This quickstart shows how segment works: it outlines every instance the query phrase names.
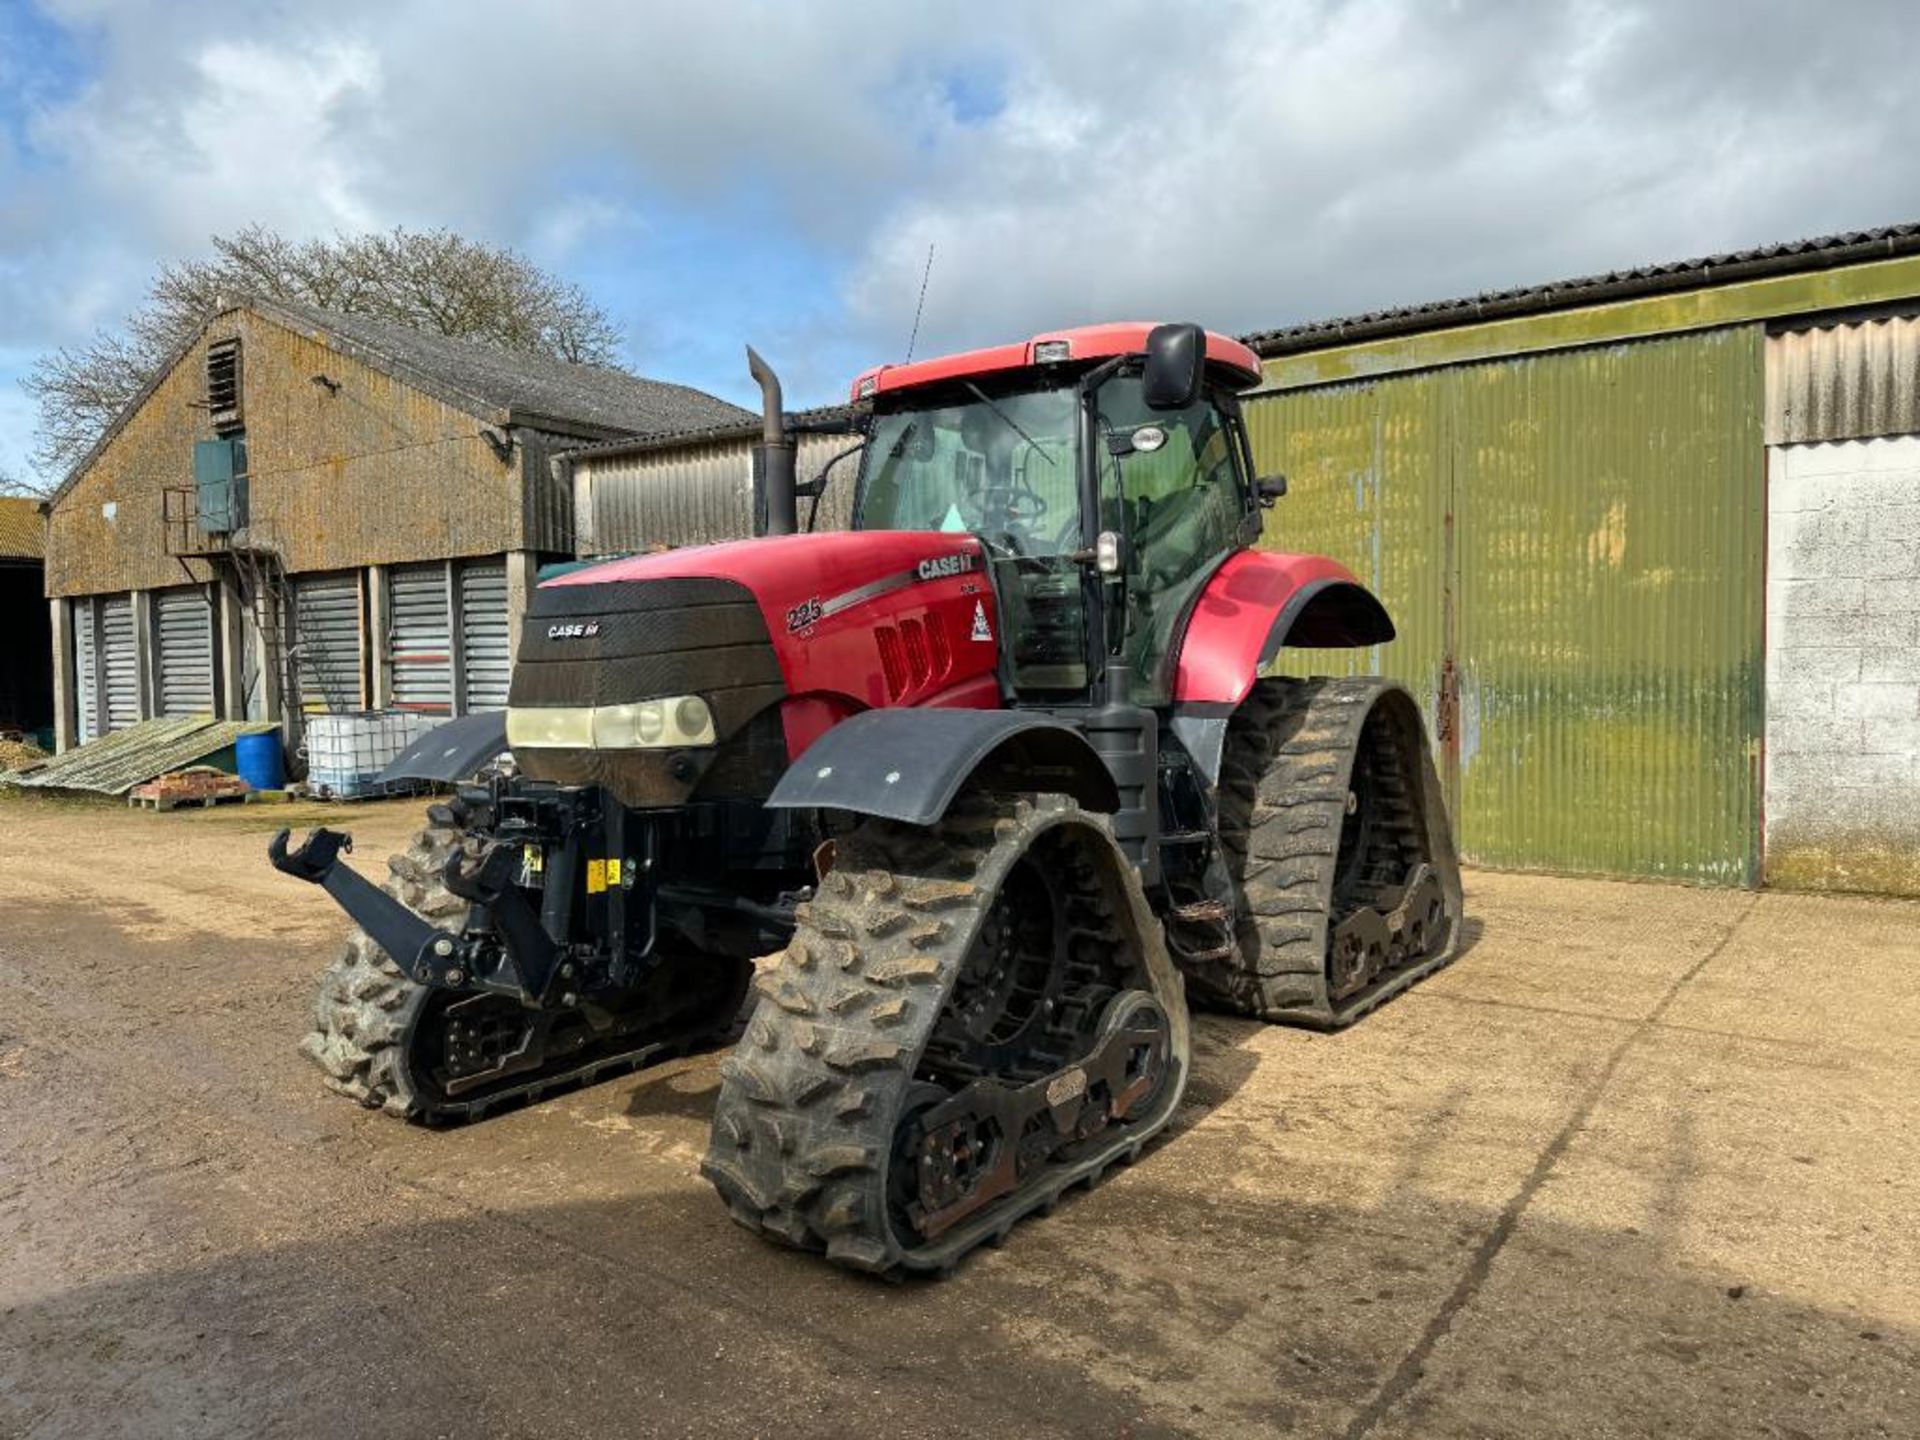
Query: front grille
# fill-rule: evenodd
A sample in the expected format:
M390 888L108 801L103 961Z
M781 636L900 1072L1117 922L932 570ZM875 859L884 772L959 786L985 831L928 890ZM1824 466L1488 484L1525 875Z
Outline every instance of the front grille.
M696 694L708 699L723 735L757 709L784 693L780 669L759 607L749 591L735 582L713 579L674 579L540 587L531 598L508 699L512 706L611 705L664 696Z

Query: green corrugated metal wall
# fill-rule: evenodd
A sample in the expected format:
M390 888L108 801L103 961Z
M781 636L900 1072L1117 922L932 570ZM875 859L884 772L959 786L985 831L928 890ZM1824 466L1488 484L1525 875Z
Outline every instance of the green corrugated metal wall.
M1249 402L1249 422L1261 470L1287 473L1292 491L1270 514L1266 545L1333 554L1376 588L1395 616L1401 638L1374 653L1294 652L1284 663L1294 673L1376 669L1405 681L1421 700L1435 733L1463 854L1486 865L1743 884L1758 880L1764 539L1763 334L1749 325L1597 348L1531 355L1278 394Z

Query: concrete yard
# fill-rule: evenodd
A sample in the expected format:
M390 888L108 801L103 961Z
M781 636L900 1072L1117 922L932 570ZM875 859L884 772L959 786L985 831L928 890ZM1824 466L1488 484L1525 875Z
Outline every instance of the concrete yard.
M772 1248L736 1229L697 1172L718 1058L701 1055L447 1132L412 1129L328 1094L297 1051L312 985L342 927L325 896L269 871L263 841L278 823L313 824L315 811L250 806L163 815L0 794L0 1436L1200 1435L1417 1436L1915 1436L1920 1421L1920 904L1470 874L1471 947L1453 968L1344 1034L1324 1036L1203 1017L1193 1084L1176 1130L1141 1161L938 1282L886 1286ZM370 873L413 825L416 805L345 811Z

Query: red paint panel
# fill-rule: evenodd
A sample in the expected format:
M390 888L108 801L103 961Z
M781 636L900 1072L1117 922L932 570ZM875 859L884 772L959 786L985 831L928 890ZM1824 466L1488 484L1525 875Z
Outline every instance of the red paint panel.
M1176 670L1174 693L1176 703L1238 702L1248 693L1257 675L1261 651L1280 611L1304 587L1322 579L1359 583L1346 567L1324 556L1247 550L1236 553L1215 573L1202 594L1186 632Z
M555 578L555 586L698 577L731 580L748 589L759 602L794 709L786 718L791 753L797 735L818 738L813 727L823 715L883 706L928 704L998 709L1000 698L996 676L999 624L982 545L970 536L927 532L863 531L768 537L617 560Z
M1035 365L1034 348L1044 343L1067 341L1072 362L1143 353L1154 322L1118 322L1043 333L1023 341L900 365L883 365L863 373L854 383L850 394L857 401L878 393L887 393L947 380L979 377ZM1206 333L1207 362L1225 370L1236 389L1251 385L1262 377L1257 354L1237 340L1210 331ZM873 388L862 392L870 380Z

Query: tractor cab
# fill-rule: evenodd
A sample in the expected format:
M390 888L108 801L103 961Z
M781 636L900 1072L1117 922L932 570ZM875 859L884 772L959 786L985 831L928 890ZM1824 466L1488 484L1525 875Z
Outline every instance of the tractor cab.
M1243 346L1190 325L1109 325L1047 335L1019 344L867 372L854 385L855 400L871 409L854 506L855 529L964 532L984 545L1006 632L1004 680L1015 696L1036 704L1104 700L1153 706L1168 703L1180 621L1219 564L1259 535L1256 486L1236 393L1258 378L1257 360Z

